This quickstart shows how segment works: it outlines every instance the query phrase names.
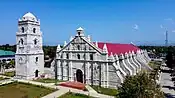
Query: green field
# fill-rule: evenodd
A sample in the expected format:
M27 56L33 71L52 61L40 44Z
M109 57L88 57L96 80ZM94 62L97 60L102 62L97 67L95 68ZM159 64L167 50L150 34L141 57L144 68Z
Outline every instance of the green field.
M57 98L94 98L86 95L74 93L68 92L70 93L67 93Z
M101 87L97 86L93 85L95 86L91 86L93 89L99 93L112 96L116 96L118 94L118 90L114 89Z
M56 91L55 89L47 88L40 86L38 86L30 84L24 83L12 82L14 83L7 84L0 86L0 98L40 98L52 92Z
M56 80L55 82L55 79L51 79L47 78L49 79L38 79L33 81L35 81L45 83L51 83L60 82L64 82L60 80Z

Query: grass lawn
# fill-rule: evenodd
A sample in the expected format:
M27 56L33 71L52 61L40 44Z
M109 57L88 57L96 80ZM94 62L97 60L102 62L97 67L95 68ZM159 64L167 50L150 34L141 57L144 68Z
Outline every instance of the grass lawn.
M0 98L40 98L54 91L56 91L55 89L47 88L43 87L30 84L24 83L12 82L14 83L7 84L0 86Z
M116 96L118 94L118 90L109 88L105 88L97 86L93 85L95 86L91 86L93 89L99 93L112 96Z
M2 74L9 77L14 77L15 75L15 71L11 71L13 72L5 72L5 74Z
M55 83L55 79L51 79L47 78L48 79L38 79L33 81L35 81L45 83ZM57 82L63 82L65 81L57 80Z
M94 98L86 95L75 93L69 92L57 98Z

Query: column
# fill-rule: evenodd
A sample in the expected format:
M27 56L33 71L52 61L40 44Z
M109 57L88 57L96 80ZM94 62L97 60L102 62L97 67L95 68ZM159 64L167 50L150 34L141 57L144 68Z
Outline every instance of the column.
M102 73L101 68L101 63L99 63L99 85L101 88L101 76L102 78L101 71Z
M89 84L90 84L90 63L88 61L86 64L87 72L86 77L87 75L86 79L86 83Z
M106 64L106 82L107 80L106 85L107 89L109 85L108 83L109 79L108 81L109 74L108 70L109 72L109 67L107 62Z
M74 79L74 77L72 69L73 69L72 66L72 52L70 52L69 55L70 58L68 59L70 60L69 65L69 79L70 81L74 81L73 77Z
M94 70L93 66L94 68L93 63L91 63L91 85L93 85L93 78L94 80L93 75L93 68Z

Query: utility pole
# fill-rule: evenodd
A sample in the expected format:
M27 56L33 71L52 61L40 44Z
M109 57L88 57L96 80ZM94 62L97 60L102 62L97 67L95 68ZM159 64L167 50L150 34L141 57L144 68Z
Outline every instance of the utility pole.
M166 29L166 37L165 42L165 46L168 47L168 31Z

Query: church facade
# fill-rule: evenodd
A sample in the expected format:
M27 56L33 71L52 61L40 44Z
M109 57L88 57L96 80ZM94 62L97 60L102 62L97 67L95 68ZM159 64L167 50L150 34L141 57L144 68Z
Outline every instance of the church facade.
M32 79L39 76L44 73L44 55L42 47L42 33L40 30L40 22L33 14L29 12L30 13L26 13L20 20L19 18L18 25L18 30L16 34L16 49L15 60L16 76L17 78L28 79Z
M57 76L59 80L72 81L76 81L87 84L94 85L99 85L105 87L117 88L124 80L127 75L134 75L143 69L152 69L147 65L150 60L145 50L142 50L132 44L119 44L111 43L95 42L91 41L91 40L90 36L85 37L84 31L81 27L76 30L76 36L70 38L70 42L68 43L65 42L63 48L61 48L59 44L57 47L56 60L55 60L57 67Z

